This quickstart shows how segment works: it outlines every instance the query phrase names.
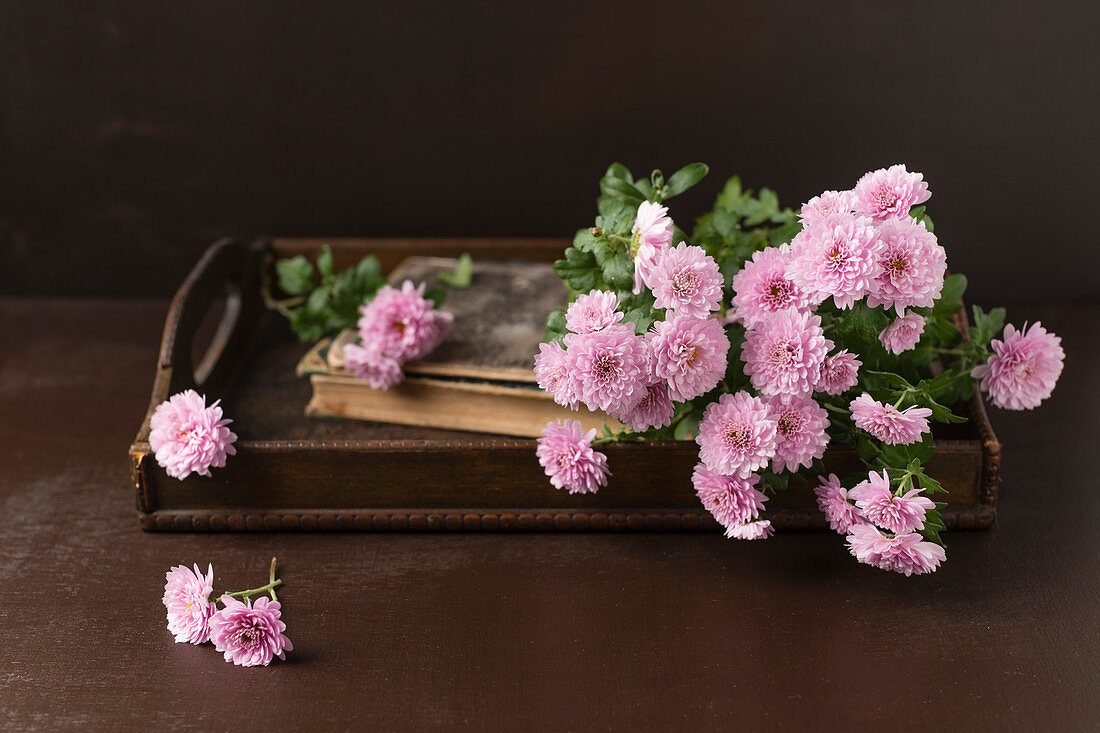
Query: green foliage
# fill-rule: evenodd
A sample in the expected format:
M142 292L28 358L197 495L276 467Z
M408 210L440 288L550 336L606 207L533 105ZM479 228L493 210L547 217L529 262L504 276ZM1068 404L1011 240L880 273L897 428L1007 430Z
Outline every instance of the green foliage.
M441 284L452 289L465 289L470 286L472 279L472 268L473 264L472 257L467 253L463 253L458 259L454 271L450 273L440 273L437 278Z

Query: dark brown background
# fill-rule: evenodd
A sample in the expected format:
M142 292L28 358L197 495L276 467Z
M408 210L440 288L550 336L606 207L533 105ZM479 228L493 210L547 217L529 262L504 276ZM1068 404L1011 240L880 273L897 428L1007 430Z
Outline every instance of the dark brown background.
M448 2L30 2L10 0L0 5L0 294L170 294L205 246L218 235L567 235L592 219L597 176L612 158L643 171L701 159L713 165L714 177L671 212L684 217L709 203L723 177L739 172L752 185L771 185L792 206L824 188L845 187L866 169L903 161L926 173L934 193L931 209L954 268L972 275L972 298L980 301L1095 300L1100 289L1090 216L1100 183L1097 29L1100 6L1092 2L823 2L597 3L581 0L542 3Z

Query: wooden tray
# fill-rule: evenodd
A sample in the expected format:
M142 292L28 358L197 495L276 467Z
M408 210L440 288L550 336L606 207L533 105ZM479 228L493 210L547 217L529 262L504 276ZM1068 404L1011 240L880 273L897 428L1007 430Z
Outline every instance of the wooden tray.
M322 242L332 244L338 269L351 265L367 253L377 254L387 270L408 255L454 256L468 250L475 258L555 260L569 241L529 239L318 240L274 239L247 244L225 239L209 247L172 301L165 326L149 410L129 452L141 528L152 531L413 530L716 530L717 525L696 499L689 479L698 454L694 442L635 443L604 446L613 472L610 484L595 495L571 495L551 488L536 459L533 440L383 424L312 420L302 414L310 393L309 381L295 377L295 365L308 347L295 341L282 317L265 309L261 286L271 281L274 258L315 252ZM220 398L238 436L237 455L209 478L172 479L158 465L147 444L152 410L173 393L192 387L212 400ZM971 421L961 426L936 426L936 452L927 469L951 492L944 516L947 527L986 528L993 522L1001 450L979 397L969 405ZM794 482L768 504L770 517L778 528L824 528L808 484ZM854 451L834 450L825 454L826 469L842 475L861 467Z

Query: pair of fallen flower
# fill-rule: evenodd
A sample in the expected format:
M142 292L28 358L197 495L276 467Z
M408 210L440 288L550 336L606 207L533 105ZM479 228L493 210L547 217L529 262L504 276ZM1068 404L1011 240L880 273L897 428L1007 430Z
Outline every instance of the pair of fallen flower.
M174 634L177 643L203 644L212 641L216 650L223 653L226 661L241 666L267 666L275 656L285 660L285 652L294 648L284 633L287 627L281 619L281 607L274 589L283 583L275 577L276 558L272 558L268 583L258 588L223 594L216 601L213 597L213 571L211 564L204 575L196 564L190 569L182 565L171 568L167 573L163 601L167 611L167 629ZM251 596L260 595L254 602Z

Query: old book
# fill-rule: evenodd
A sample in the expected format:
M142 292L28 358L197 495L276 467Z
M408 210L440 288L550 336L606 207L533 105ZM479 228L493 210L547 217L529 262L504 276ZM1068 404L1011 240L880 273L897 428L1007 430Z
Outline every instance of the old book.
M472 286L463 290L450 290L442 308L454 314L455 320L444 342L425 359L405 364L406 381L387 391L375 390L343 369L342 345L356 340L356 332L348 331L314 346L298 365L299 375L308 375L314 392L305 412L311 417L344 418L536 438L550 419L579 419L586 428L600 428L605 421L614 430L621 425L602 412L574 411L556 404L549 395L538 388L533 369L533 357L543 336L546 313L565 304L567 294L549 264L520 261L474 261ZM403 261L389 277L395 285L407 279L432 284L439 273L454 269L455 259L416 257Z

